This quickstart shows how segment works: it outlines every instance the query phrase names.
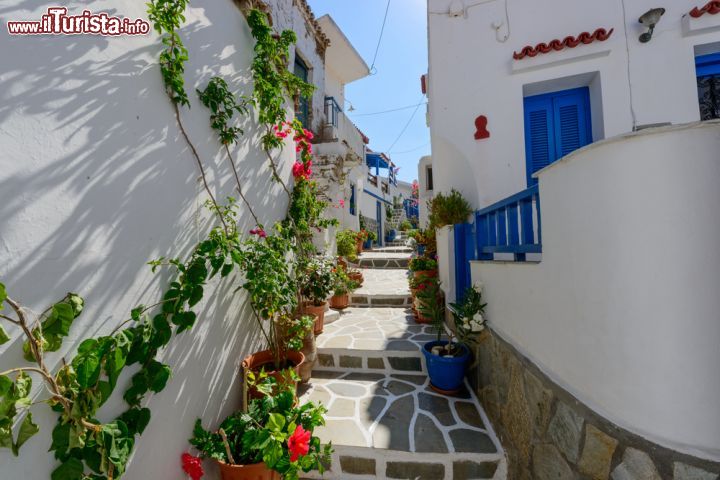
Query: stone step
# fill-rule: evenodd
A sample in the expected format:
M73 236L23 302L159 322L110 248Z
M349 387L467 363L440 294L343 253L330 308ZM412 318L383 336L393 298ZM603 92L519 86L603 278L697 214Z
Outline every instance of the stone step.
M359 260L359 266L362 268L384 268L407 269L409 264L410 257L408 253L407 257L401 253L387 253L382 256L361 256Z
M352 307L342 312L339 319L324 328L324 332L316 338L320 362L318 368L326 370L343 370L351 369L359 371L419 372L424 371L421 349L423 344L436 338L433 328L429 325L417 324L411 311L405 308L390 307L360 308Z
M422 479L434 480L453 479L505 479L506 466L501 447L471 390L466 387L457 397L445 397L431 390L426 374L413 374L317 371L307 385L301 387L301 401L317 401L328 407L327 424L314 432L325 443L331 441L335 450L331 469L322 476L316 473L305 475L309 478L344 479L363 478Z
M392 306L408 308L412 306L412 302L407 277L407 272L402 269L362 269L364 280L363 285L352 294L350 300L351 306L358 307L392 307Z

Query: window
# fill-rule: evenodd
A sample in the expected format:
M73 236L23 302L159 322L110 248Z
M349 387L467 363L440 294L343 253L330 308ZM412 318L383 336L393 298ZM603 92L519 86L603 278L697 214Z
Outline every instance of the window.
M432 191L433 189L433 178L432 167L427 167L426 172L426 187L428 191Z
M720 53L715 53L696 57L696 67L698 94L701 120L720 119Z
M351 193L349 205L349 213L352 215L356 215L356 188L355 184L351 184L350 189L351 187Z
M537 179L531 178L533 174L568 154L592 142L589 93L588 87L574 89L533 96L525 97L524 102L526 158L527 180L529 186L536 183Z
M299 96L296 112L296 118L302 123L304 127L309 129L309 116L310 110L309 105L309 99ZM294 74L302 80L308 83L309 75L309 68L296 51L294 69Z

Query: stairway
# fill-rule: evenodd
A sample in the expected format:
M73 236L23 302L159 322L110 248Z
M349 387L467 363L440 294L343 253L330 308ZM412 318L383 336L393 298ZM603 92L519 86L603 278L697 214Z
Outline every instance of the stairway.
M410 253L406 251L393 252L381 250L362 253L360 261L365 279L363 287L355 292L351 301L354 306L342 312L338 319L326 326L323 334L318 337L318 364L309 383L301 388L302 399L320 402L328 407L327 425L315 431L323 442L332 442L334 449L332 469L321 476L315 471L305 478L348 479L406 479L433 480L506 479L506 462L500 445L474 394L468 387L455 398L436 394L429 386L421 351L422 345L435 337L430 326L417 324L409 310L410 298L405 269L401 267L382 268L375 265L399 265L408 261Z

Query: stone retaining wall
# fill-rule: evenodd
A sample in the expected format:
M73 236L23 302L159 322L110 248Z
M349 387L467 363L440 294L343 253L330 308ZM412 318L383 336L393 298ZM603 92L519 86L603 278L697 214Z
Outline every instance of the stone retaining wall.
M513 347L490 330L477 350L478 365L471 370L469 378L507 453L510 480L572 480L581 479L606 480L718 480L720 472L720 464L685 455L660 446L621 428L602 418L553 382Z

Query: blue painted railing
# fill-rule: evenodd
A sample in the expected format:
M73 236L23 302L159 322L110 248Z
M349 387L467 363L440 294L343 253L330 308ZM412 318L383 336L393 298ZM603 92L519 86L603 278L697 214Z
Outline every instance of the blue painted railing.
M477 252L479 260L493 260L495 253L508 253L513 254L516 261L525 261L527 253L541 253L541 226L540 203L538 186L534 185L526 190L522 191L490 206L477 211L475 215Z
M404 199L403 204L405 212L407 218L419 218L419 209L418 205L417 200L409 199Z
M480 210L475 213L474 223L454 224L455 281L456 293L456 301L460 302L466 290L471 284L470 260L494 260L494 253L512 254L515 261L525 261L527 254L542 253L540 204L538 186L534 186Z
M342 112L342 109L335 99L336 98L329 96L325 96L324 111L327 124L332 125L337 128L339 124L339 117Z

